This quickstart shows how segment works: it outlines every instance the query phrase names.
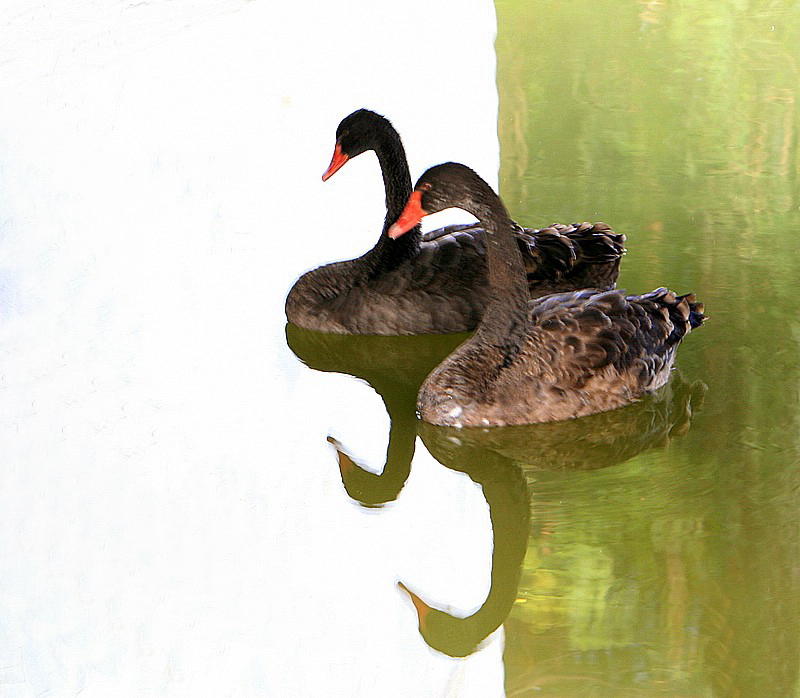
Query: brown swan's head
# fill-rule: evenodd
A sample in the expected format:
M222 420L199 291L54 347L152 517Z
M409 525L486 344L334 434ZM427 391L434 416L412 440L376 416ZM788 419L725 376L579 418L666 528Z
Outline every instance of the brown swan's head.
M365 109L360 109L345 117L340 123L336 132L336 142L333 156L330 165L322 176L323 181L327 180L349 160L367 151L376 149L378 140L381 133L394 130L394 128L386 118L372 111Z
M452 207L458 207L474 214L481 210L483 202L498 199L487 183L471 169L460 163L449 162L429 168L419 179L402 214L388 232L389 236L393 238L399 237L419 223L422 217Z

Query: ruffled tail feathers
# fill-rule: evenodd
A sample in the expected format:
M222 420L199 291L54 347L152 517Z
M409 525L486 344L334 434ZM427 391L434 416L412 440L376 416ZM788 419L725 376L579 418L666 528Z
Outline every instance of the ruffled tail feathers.
M525 254L529 280L544 279L554 279L574 272L585 265L612 265L618 269L619 262L626 251L624 245L626 235L613 231L608 224L583 222L569 225L555 224L545 228L534 230L520 228L517 232L518 243ZM528 259L535 261L534 269L527 265Z
M698 302L694 293L691 293L676 297L678 301L688 306L688 320L692 329L698 328L708 318L704 313L705 308L703 302Z

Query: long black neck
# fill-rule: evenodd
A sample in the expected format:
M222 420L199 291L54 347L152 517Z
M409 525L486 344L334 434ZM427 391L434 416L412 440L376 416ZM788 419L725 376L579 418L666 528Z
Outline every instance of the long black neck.
M523 260L513 234L515 224L509 216L501 200L489 189L486 196L480 197L471 208L471 212L478 218L486 232L488 280L491 291L490 299L476 333L477 340L513 350L519 347L526 335L526 320L529 294Z
M381 236L373 249L367 256L377 272L390 270L417 253L419 248L421 234L419 224L395 241L387 236L387 231L401 214L412 192L412 183L405 152L400 136L388 122L383 122L383 126L377 130L374 150L377 156L384 181L386 206L387 211Z

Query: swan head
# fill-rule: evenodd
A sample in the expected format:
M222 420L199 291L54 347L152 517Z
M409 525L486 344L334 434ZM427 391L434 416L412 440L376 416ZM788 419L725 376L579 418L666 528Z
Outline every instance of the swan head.
M475 215L481 211L485 203L498 199L487 183L475 172L463 164L450 162L429 168L418 180L405 208L396 222L387 233L393 238L399 237L419 223L422 217L453 207L461 208Z
M349 160L365 152L376 148L378 135L382 130L394 130L390 122L384 117L372 111L365 109L359 109L349 115L342 120L337 128L334 152L330 165L322 176L323 181L327 180Z

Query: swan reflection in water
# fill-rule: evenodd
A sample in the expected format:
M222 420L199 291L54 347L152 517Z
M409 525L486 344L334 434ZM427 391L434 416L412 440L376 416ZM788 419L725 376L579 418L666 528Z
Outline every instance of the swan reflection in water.
M462 618L432 607L409 579L399 583L410 597L418 615L420 632L429 646L452 657L467 657L504 622L515 603L530 530L528 477L536 471L586 471L618 465L650 449L664 448L689 430L693 414L700 408L707 387L700 381L689 383L676 370L666 386L626 407L563 422L518 426L466 429L431 425L416 419L415 406L418 388L430 371L466 337L461 335L387 337L336 335L311 331L287 324L286 331L288 346L310 368L327 372L346 373L367 381L383 399L392 424L383 472L372 474L337 446L342 483L349 496L364 507L380 507L396 499L408 478L418 434L430 454L444 466L467 475L481 487L488 505L494 540L490 588L486 599L476 612Z
M415 447L417 424L415 409L417 392L422 382L434 367L469 335L463 334L415 336L343 335L311 331L287 322L286 330L287 343L296 356L309 367L318 371L348 374L366 381L381 396L391 421L385 466L379 475L358 466L342 448L337 448L344 487L351 498L365 506L379 507L396 499L409 474ZM328 437L336 445L335 439Z

